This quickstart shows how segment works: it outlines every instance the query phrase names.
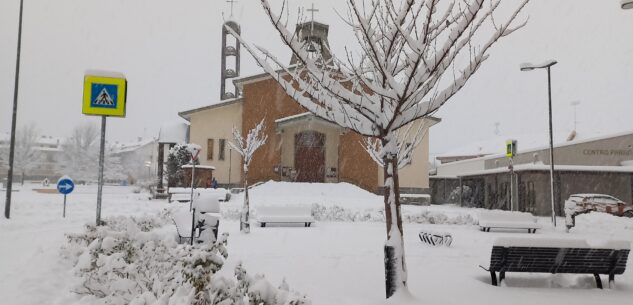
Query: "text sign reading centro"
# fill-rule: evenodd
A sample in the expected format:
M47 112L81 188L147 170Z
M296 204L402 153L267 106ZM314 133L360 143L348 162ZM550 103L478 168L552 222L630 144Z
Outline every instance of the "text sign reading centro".
M90 115L96 115L120 117L125 117L126 105L126 96L127 82L125 78L119 77L111 77L87 75L84 78L83 109L83 114Z

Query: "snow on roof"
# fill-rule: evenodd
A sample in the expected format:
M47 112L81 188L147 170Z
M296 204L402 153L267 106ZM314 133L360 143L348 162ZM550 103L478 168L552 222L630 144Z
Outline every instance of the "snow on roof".
M597 166L575 165L555 165L554 170L557 171L592 172L603 172L626 173L633 173L633 166ZM529 171L549 171L551 166L539 163L537 164L520 164L514 166L514 172ZM510 172L509 171L508 167L500 167L498 168L468 172L457 176L461 177L475 176Z
M118 153L122 153L131 152L150 144L154 143L157 140L152 138L148 138L146 139L141 139L138 141L126 143L120 143L116 145L115 146L112 152L113 153L117 154Z
M186 142L188 127L187 123L181 123L169 123L162 126L159 133L159 140L158 138L159 143L179 143Z
M198 112L216 108L229 105L236 103L243 102L243 97L239 97L237 98L217 101L210 104L206 106L201 107L183 111L179 112L178 115L184 119L188 121L190 120L190 116L193 114Z
M517 145L520 153L525 151L533 147L538 147L543 145L543 143L548 143L549 139L547 134L524 134L520 135L514 135L510 136L506 135L496 135L486 139L472 142L461 146L459 148L437 155L437 157L453 157L474 156L504 154L506 141L512 139L517 140L518 144ZM563 143L567 137L567 134L561 133L556 133L554 136L554 143Z
M633 131L625 131L616 133L608 134L569 141L566 142L562 141L557 141L562 133L558 137L554 135L554 149L574 145L587 143L624 136L633 135ZM537 135L539 139L538 145L530 145L530 143L535 143L534 139L517 137L518 143L518 154L536 152L542 150L548 149L550 145L544 145L541 143L549 141L544 137ZM487 143L493 143L497 147L497 151L482 157L468 159L452 162L450 164L455 164L472 162L474 160L487 160L505 157L504 144L506 140L511 138L503 137L505 140L501 140L501 136L494 139L484 142ZM460 156L467 155L467 148L463 148L457 151L460 153L455 155ZM451 157L453 152L446 153L437 155L437 157ZM471 153L471 155L475 155L477 153ZM541 140L540 138L544 138L546 140ZM523 148L527 146L532 148ZM472 147L468 145L464 147ZM535 135L531 135L533 138Z
M535 247L558 248L578 248L601 249L630 250L631 242L623 240L591 241L578 239L558 238L525 237L524 237L501 237L496 239L493 243L494 246L509 247Z
M208 169L215 170L216 168L214 166L200 165L196 165L196 169ZM180 167L184 169L191 168L192 168L192 165L190 164L185 164L187 165L183 165Z
M285 117L275 120L274 122L278 124L281 123L294 120L297 119L313 116L313 114L309 112L306 112L302 113Z

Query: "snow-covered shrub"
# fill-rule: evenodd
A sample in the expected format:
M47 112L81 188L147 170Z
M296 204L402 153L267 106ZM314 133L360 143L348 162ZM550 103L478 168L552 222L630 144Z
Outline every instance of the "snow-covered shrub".
M460 214L452 217L444 213L437 211L430 211L426 210L416 213L403 213L403 222L407 223L430 224L442 224L465 225L472 225L478 222L469 214Z
M63 253L71 262L80 281L74 290L77 294L90 295L98 299L104 304L122 305L129 304L165 304L156 301L177 299L186 296L183 301L169 304L208 304L208 292L209 277L222 267L224 260L227 256L225 234L217 243L196 247L185 245L178 245L173 238L151 231L161 220L138 219L119 217L106 220L106 224L100 227L88 226L84 233L68 235L68 244L64 246Z
M371 221L373 222L384 221L384 209L375 210L373 209L367 209L363 211L355 211L335 205L326 206L321 204L316 203L312 205L312 215L316 220L321 221L350 222L364 222Z
M235 271L235 279L229 279L215 274L223 267L228 254L226 246L228 234L224 234L214 243L193 246L177 244L172 236L165 236L161 227L166 224L165 218L162 214L160 217L145 217L141 218L123 217L107 218L104 226L97 227L88 225L83 233L66 235L68 242L62 249L62 256L70 262L78 278L78 283L74 288L74 292L94 298L91 304L128 305L310 305L310 301L304 295L290 291L285 281L278 289L266 281L263 275L250 276L240 263Z

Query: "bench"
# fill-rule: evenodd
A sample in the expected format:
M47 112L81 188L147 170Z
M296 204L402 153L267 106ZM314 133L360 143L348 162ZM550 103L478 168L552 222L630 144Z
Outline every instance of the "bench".
M315 220L311 214L311 206L307 205L281 205L277 206L261 206L257 207L256 212L257 221L261 227L265 227L269 223L283 223L288 224L295 223L304 224L305 227L310 227Z
M584 240L556 239L517 238L500 238L494 241L491 255L489 268L481 267L485 270L490 272L492 285L497 286L496 272L499 272L499 285L505 278L505 272L551 273L593 274L598 288L602 289L600 274L609 275L609 288L614 284L614 275L623 273L626 268L626 264L630 249L630 241L609 241L601 245L591 246Z
M217 240L220 218L220 210L219 203L215 195L207 194L202 194L198 199L194 201L193 210L183 209L177 211L172 214L172 219L176 227L179 239L179 244L188 241L191 245L194 241L198 242L213 241Z
M489 211L483 211L479 213L479 226L481 231L489 233L491 228L500 229L524 229L528 230L528 233L535 233L537 229L541 229L541 225L537 223L537 219L531 213L521 212L513 212L497 210L493 210Z
M181 202L189 202L191 195L191 188L170 187L168 191L168 202L176 201ZM220 201L229 201L231 196L231 195L226 189L222 188L212 189L214 188L195 188L194 191L194 200L203 193L208 194L212 194L216 196Z

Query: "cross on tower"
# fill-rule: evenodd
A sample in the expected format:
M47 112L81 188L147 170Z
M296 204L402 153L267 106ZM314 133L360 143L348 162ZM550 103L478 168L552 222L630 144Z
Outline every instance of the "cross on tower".
M311 12L311 21L314 22L314 14L315 12L319 12L319 9L317 9L314 7L314 3L312 3L311 8L307 9L308 12Z
M235 0L228 0L225 2L230 3L231 7L231 16L233 16L233 13L234 3L239 1Z

